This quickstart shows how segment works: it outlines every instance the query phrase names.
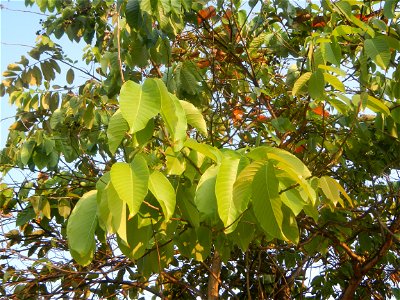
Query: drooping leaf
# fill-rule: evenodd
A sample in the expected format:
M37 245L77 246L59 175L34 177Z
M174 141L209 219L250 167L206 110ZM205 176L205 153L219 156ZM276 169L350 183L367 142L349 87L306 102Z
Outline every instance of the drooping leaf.
M107 199L107 204L103 204L107 206L109 211L111 215L111 224L108 224L108 218L104 220L107 228L112 229L111 233L117 233L120 239L127 243L127 228L126 224L128 215L127 214L127 204L119 196L115 188L110 181L105 189L106 197L101 197Z
M137 0L128 0L128 1L126 5L126 13L125 11L127 22L131 28L139 28L142 24L143 20L141 11L140 4L141 1Z
M241 171L237 177L233 187L233 201L235 206L238 213L242 213L247 207L252 193L252 185L254 177L259 170L264 164L264 161L259 160L252 163L247 166Z
M21 156L21 163L25 165L27 164L32 155L36 142L32 140L27 140L22 146L20 154Z
M282 204L283 221L282 224L282 231L285 237L290 241L296 245L299 241L299 230L297 224L297 222L295 216L292 211L286 205Z
M110 152L114 154L119 146L129 128L128 124L125 120L120 110L117 110L114 114L110 119L107 130L108 143Z
M83 195L74 208L69 218L67 228L68 246L74 259L80 264L85 265L89 264L95 250L95 239L94 235L97 225L97 191L93 190Z
M72 68L70 68L67 72L66 76L66 80L68 84L72 84L74 80L75 74L74 76L74 72Z
M312 72L306 72L299 77L294 84L292 91L293 96L296 96L301 89L309 80L312 74Z
M252 196L253 210L258 222L263 230L271 236L277 238L287 240L282 231L283 217L282 202L279 195L279 182L275 174L274 165L270 162L266 162L259 170L254 177L252 185Z
M319 69L312 73L312 74L309 79L308 84L308 89L310 96L314 99L319 99L323 97L324 93L325 82L323 72Z
M161 115L166 125L168 131L170 135L171 140L174 151L179 151L183 146L183 144L186 138L187 122L186 115L184 110L179 100L173 95L169 93L164 83L159 79L155 80L161 99Z
M324 80L334 88L339 91L344 92L345 92L345 87L343 83L337 77L325 72L324 74L323 72Z
M191 103L186 101L180 100L180 102L185 112L187 120L187 123L196 128L205 136L207 137L208 133L207 132L207 126L203 116L199 110L192 104Z
M304 178L308 178L312 175L310 171L304 163L298 158L294 155L282 149L273 147L262 146L254 149L246 155L253 160L260 160L273 159L280 162L293 170Z
M164 213L165 219L167 222L171 218L174 213L175 208L176 204L176 196L174 188L170 182L161 172L157 171L153 171L150 175L149 180L149 189L154 196L160 204Z
M185 142L184 146L192 149L197 151L201 153L218 163L222 160L222 155L219 150L209 145L201 143L199 143L193 139L187 139Z
M212 222L216 221L218 209L217 207L216 188L216 182L219 166L212 165L203 173L197 186L195 197L194 201L198 210L199 210L200 214L201 221L205 220L209 220Z
M319 187L320 187L327 198L329 200L335 205L340 202L343 208L344 204L343 201L340 197L340 193L337 187L337 182L332 178L328 176L324 176L319 179Z
M381 113L385 115L385 116L389 116L390 115L390 111L389 108L385 105L383 101L376 98L370 95L367 95L367 102L366 107L377 113Z
M219 216L223 223L225 227L229 227L224 231L227 233L233 232L236 226L233 226L233 224L237 219L239 215L240 211L235 207L233 192L239 165L240 160L240 156L229 155L225 155L220 165L216 180L215 190L218 208L218 212Z

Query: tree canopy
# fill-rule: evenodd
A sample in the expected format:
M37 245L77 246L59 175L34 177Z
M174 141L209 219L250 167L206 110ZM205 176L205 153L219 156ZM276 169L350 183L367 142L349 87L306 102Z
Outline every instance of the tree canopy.
M393 296L400 300L400 124L400 29L398 1L323 1L302 6L293 1L115 0L24 0L27 6L36 5L49 16L42 22L36 46L17 62L9 64L2 77L1 95L7 94L16 109L15 122L9 129L7 143L0 153L0 168L3 178L0 187L1 225L10 229L3 233L0 295L16 299L47 298L136 298L149 294L165 299L292 299L384 299ZM71 59L57 42L64 34L74 43L87 43L80 63ZM21 169L24 178L11 182L6 175Z

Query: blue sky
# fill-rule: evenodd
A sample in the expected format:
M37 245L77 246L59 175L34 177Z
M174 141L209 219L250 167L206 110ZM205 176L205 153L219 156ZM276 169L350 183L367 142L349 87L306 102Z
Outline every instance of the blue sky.
M33 7L25 7L24 0L16 1L8 1L0 0L2 8L0 11L1 27L1 33L0 37L1 45L1 57L0 61L1 67L1 73L6 69L8 64L16 62L20 60L21 55L26 55L29 60L27 53L35 43L37 37L36 32L41 29L40 19L46 20L46 14L41 13L35 4ZM7 95L0 100L0 149L4 147L6 142L8 127L14 122L15 108L9 105ZM61 45L71 59L81 61L83 43L78 48L75 43L70 42L65 35L61 40L54 41ZM69 67L60 65L63 72L67 71ZM59 75L59 79L64 80L66 73Z
M24 1L0 1L2 8L0 12L1 26L1 34L0 38L1 42L1 73L5 70L8 64L19 61L20 57L30 50L30 48L25 46L35 46L36 33L41 27L38 20L46 17L37 14L31 13L29 11L35 11L30 8L25 7ZM0 148L4 147L7 136L7 129L14 122L15 109L10 106L8 102L8 97L5 96L0 102ZM20 10L27 11L27 12L23 12Z

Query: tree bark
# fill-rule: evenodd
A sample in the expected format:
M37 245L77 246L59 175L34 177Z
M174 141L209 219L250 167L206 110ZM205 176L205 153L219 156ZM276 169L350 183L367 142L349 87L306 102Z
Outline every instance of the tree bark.
M392 225L390 226L389 231L390 233L386 234L384 243L381 246L378 252L368 260L362 264L358 262L353 265L353 270L354 274L350 280L348 285L345 290L344 290L340 299L343 300L350 300L354 299L354 295L357 288L362 280L363 276L369 272L389 250L393 243L393 233L397 233L400 228L400 217L395 219Z
M209 277L208 282L208 300L217 300L219 297L219 289L220 277L221 267L222 263L221 258L217 250L215 250L212 260Z

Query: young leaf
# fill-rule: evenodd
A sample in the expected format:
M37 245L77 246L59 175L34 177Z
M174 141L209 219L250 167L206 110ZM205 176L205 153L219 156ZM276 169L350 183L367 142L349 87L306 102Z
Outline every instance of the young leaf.
M149 189L154 196L160 204L164 213L166 223L171 218L174 212L176 204L176 196L175 191L169 180L159 171L154 171L150 174L149 181Z
M67 229L68 245L72 255L77 262L83 265L89 264L93 255L95 248L95 239L94 235L97 225L97 191L93 190L83 195L76 205L72 212L68 221Z

